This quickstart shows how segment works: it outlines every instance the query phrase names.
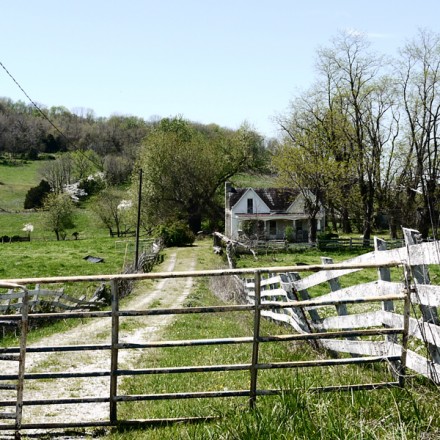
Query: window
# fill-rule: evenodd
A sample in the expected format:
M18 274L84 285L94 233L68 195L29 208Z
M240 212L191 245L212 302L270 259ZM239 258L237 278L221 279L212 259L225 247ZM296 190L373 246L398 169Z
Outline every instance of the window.
M253 200L254 199L251 198L247 199L247 213L253 213Z
M277 225L276 221L271 220L269 223L269 232L270 236L276 236L277 232Z

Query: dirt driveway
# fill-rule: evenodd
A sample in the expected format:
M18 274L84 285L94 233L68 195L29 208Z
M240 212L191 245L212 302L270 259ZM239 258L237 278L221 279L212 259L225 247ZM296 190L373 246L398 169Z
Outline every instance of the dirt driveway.
M93 378L53 379L25 382L24 400L90 397L109 397L110 377ZM110 353L106 351L83 351L48 354L28 354L26 361L26 372L65 372L110 371ZM192 278L181 278L141 282L136 287L134 293L121 304L121 309L140 310L152 306L164 308L181 305L186 297L190 293L193 282ZM23 423L44 423L109 420L109 403L99 404L80 404L37 406L25 406L23 413ZM95 318L64 333L59 333L43 339L33 346L49 346L95 344L109 344L111 340L111 318ZM120 342L140 343L158 339L165 326L169 325L174 316L150 316L138 318L121 318ZM176 271L191 270L195 269L197 247L174 249L157 270L162 271ZM118 368L132 368L141 354L140 350L120 350ZM4 363L0 362L0 369L11 366Z

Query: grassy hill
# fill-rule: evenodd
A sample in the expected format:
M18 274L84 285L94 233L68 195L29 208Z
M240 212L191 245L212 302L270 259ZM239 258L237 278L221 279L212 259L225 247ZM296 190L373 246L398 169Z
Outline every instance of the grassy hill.
M40 182L41 178L38 170L44 165L45 161L6 161L4 160L0 162L0 211L7 211L11 212L23 210L23 207L26 194L30 188L36 186Z
M109 237L107 229L103 227L88 208L86 204L76 210L75 217L75 229L69 232L66 241L56 241L55 234L44 225L44 212L26 211L23 208L26 192L41 181L39 170L45 161L8 162L2 161L0 165L0 236L27 235L23 230L24 224L31 223L34 227L30 242L16 243L0 243L1 264L0 269L0 279L82 274L87 275L103 273L116 273L121 272L125 256L125 247L123 243L116 245L116 240ZM84 261L83 256L94 255L104 258L104 264L91 264ZM72 232L79 232L78 241L72 236Z

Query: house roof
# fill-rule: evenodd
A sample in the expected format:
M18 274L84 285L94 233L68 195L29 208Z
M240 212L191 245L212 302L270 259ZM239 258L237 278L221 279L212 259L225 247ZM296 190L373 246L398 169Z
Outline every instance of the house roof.
M299 194L299 190L296 190L288 188L252 188L268 207L272 212L286 212L289 207ZM235 188L236 192L231 194L230 199L230 204L231 208L237 203L250 188Z

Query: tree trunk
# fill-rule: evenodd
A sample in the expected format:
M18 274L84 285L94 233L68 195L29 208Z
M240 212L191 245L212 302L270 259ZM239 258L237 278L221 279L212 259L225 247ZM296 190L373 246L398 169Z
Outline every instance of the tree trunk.
M197 234L201 229L201 215L198 211L194 213L189 213L188 222L189 227L194 234Z
M345 207L342 211L341 216L341 223L342 230L344 234L348 234L352 233L352 229L348 211Z
M309 242L312 243L316 243L317 231L317 221L316 217L312 217L314 218L310 218L310 229Z

